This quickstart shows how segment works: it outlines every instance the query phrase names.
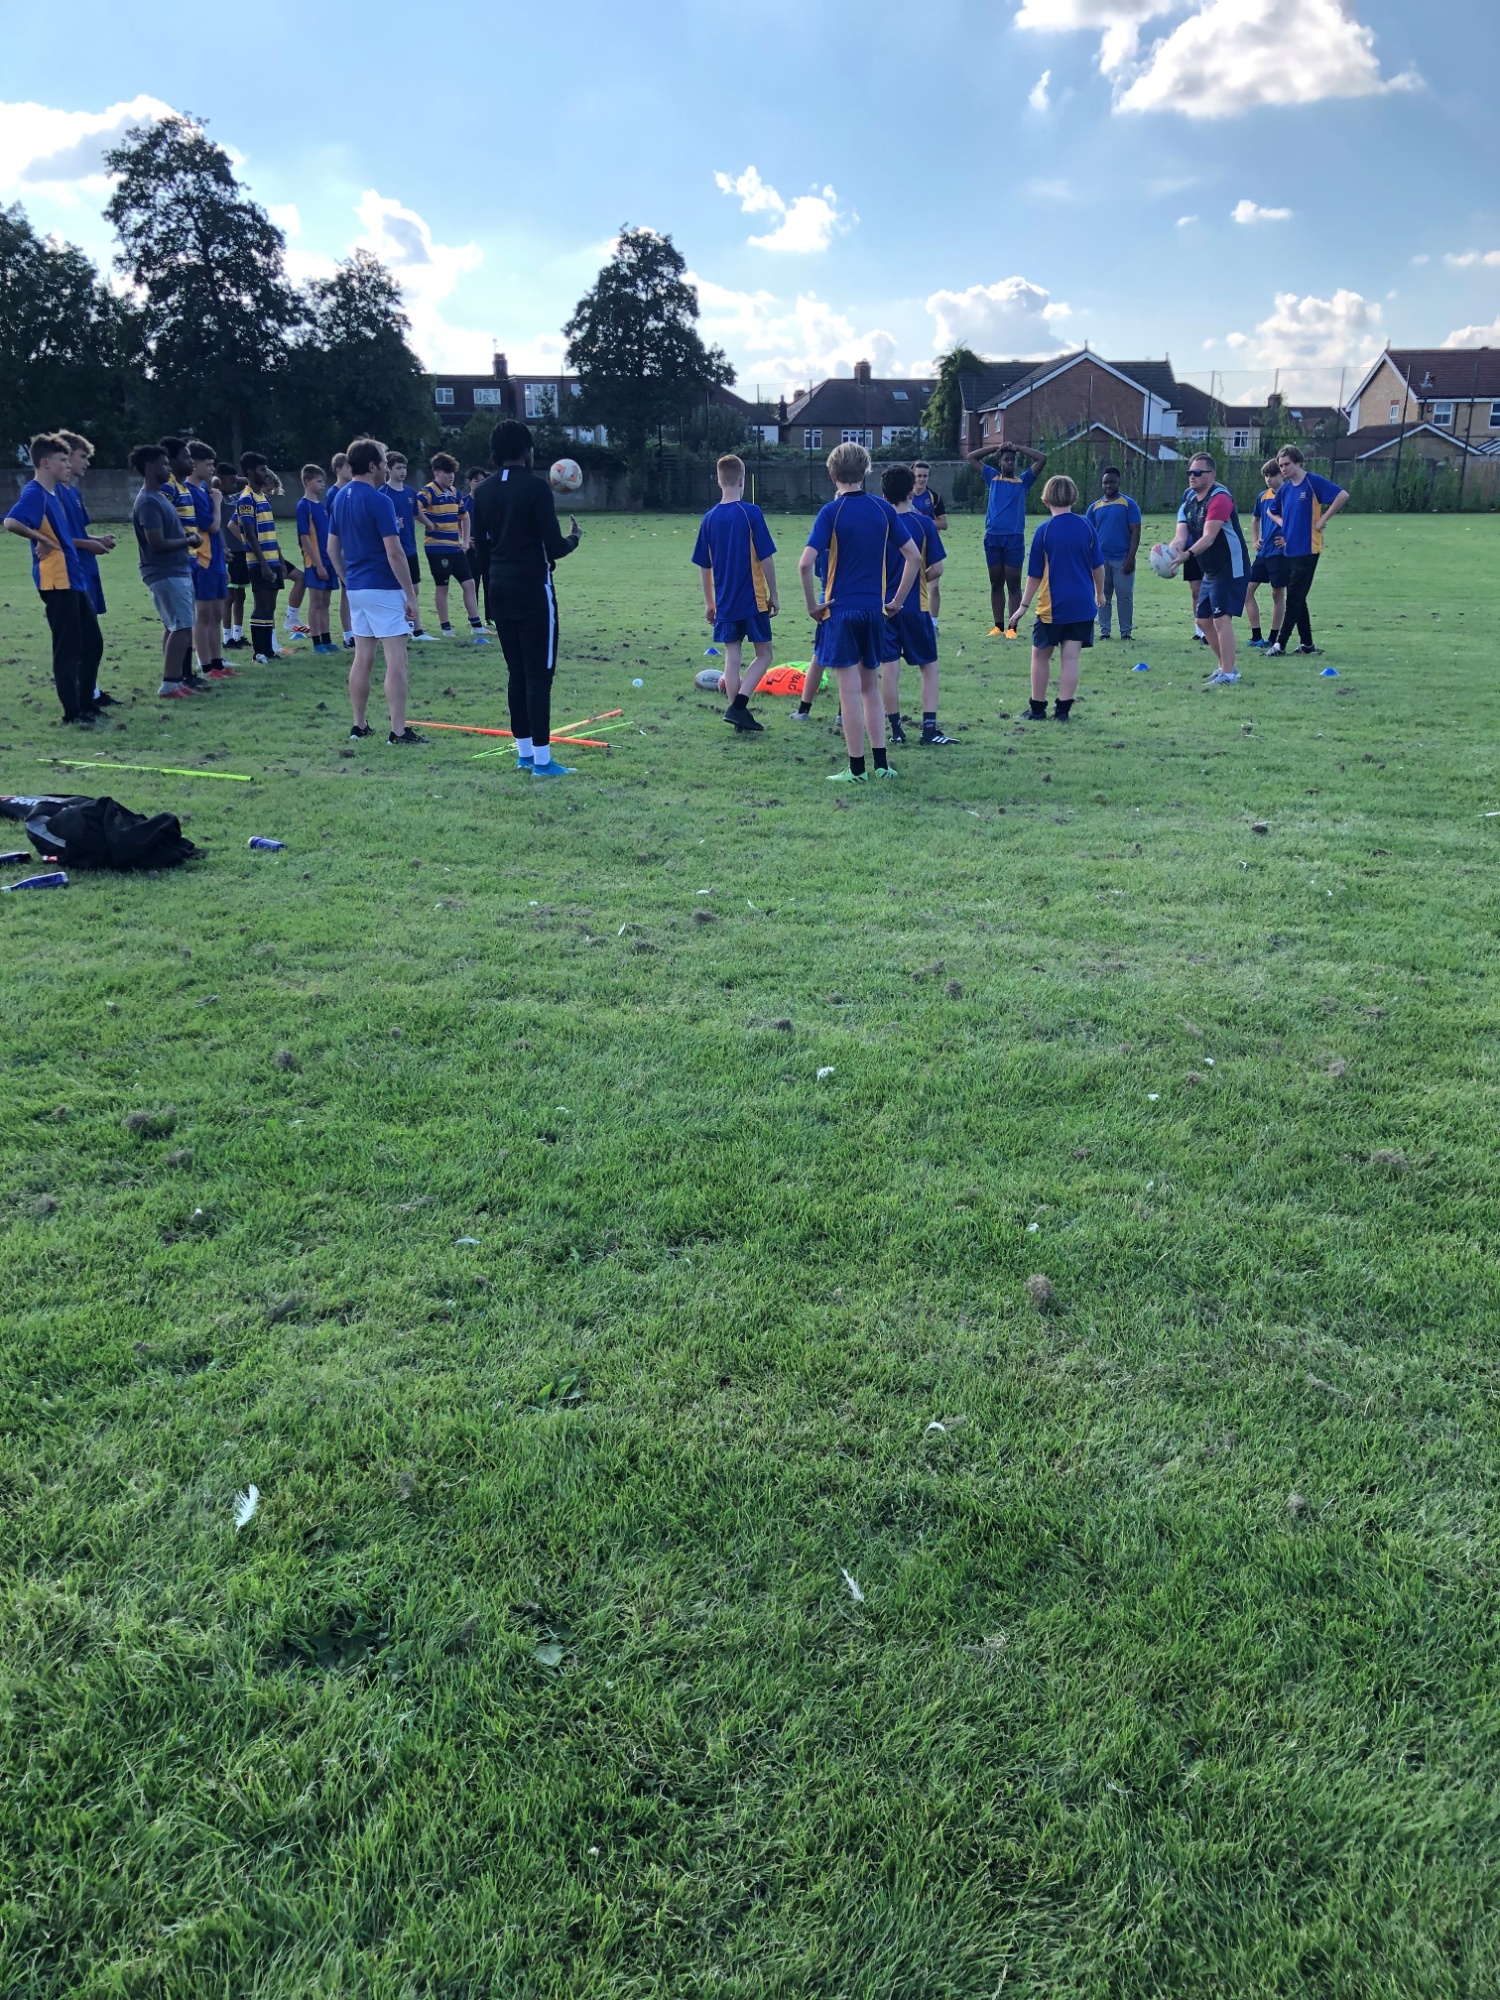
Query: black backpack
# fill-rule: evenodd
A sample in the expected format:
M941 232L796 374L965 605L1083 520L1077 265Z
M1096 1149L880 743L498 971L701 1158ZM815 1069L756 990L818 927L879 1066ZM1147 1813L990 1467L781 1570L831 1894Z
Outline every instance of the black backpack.
M178 817L164 812L147 818L108 798L81 796L0 797L0 817L21 821L39 856L54 858L65 868L121 871L170 868L199 857L202 851L183 835Z

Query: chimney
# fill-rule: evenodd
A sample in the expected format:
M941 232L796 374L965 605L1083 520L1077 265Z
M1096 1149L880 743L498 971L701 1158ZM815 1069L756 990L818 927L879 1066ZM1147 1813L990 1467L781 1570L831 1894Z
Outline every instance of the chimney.
M493 356L492 368L494 377L498 380L507 379L508 373L507 357L502 353L496 352Z
M788 407L786 398L783 394L778 401L778 422L784 425L788 419Z
M867 360L860 360L854 364L854 379L857 384L868 387L871 383L872 375L872 364Z

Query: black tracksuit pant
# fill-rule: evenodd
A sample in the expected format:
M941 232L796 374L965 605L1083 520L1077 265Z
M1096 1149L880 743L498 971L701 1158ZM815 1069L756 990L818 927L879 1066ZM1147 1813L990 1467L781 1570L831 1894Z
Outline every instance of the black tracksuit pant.
M508 671L508 702L511 731L518 738L530 738L537 750L546 751L549 744L551 692L558 647L558 625L555 593L551 576L506 577L498 568L490 574L489 606Z
M67 722L93 711L96 674L103 650L102 633L92 603L86 593L69 590L52 590L40 592L51 636L52 666L55 688Z
M1313 643L1308 598L1319 559L1317 553L1303 556L1288 557L1288 580L1283 618L1278 639L1284 651L1289 649L1291 634L1295 629L1301 644L1311 647Z

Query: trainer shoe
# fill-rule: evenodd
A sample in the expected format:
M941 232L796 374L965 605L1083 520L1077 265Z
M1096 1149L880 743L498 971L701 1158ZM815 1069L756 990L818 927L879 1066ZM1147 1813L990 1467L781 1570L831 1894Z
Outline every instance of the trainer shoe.
M253 657L254 664L261 665L269 665L275 663L275 658L280 656L274 656L261 653L256 653Z
M518 773L533 774L535 768L533 758L517 756L515 768Z
M738 709L731 707L724 712L724 721L739 733L763 733L764 725L746 709Z
M868 783L868 773L864 772L856 773L847 768L828 775L826 782L857 784L862 785Z
M373 726L367 725L362 726L352 725L349 734L349 740L353 741L366 739L374 735Z
M1207 647L1209 642L1204 634L1199 630L1195 628L1193 635L1193 639L1195 643Z
M1247 649L1262 651L1266 650L1267 643L1264 638L1257 639L1253 638L1247 642Z
M956 747L954 739L949 738L939 729L935 729L929 732L925 727L921 734L919 741L922 747Z
M392 746L412 746L425 744L430 740L420 735L408 725L402 733L388 732L387 743Z
M1003 636L1008 640L1015 641L1018 637L1018 632L1016 627L1012 626L1008 626Z
M568 767L549 758L546 763L533 763L532 768L534 777L555 778L576 774L576 767Z
M790 719L795 722L809 723L812 719L811 710L799 707L792 712Z
M192 698L191 691L181 682L164 682L160 685L157 698L178 700Z
M414 630L410 636L416 643L439 643L437 635L421 630Z
M1284 650L1279 643L1268 643L1264 650L1266 657L1284 657Z
M896 768L888 765L874 767L873 776L876 780L897 779L900 774Z
M1324 650L1313 645L1300 645L1295 649L1294 656L1301 657L1321 657Z
M887 716L887 731L888 739L892 744L905 745L908 741L899 717L894 719Z
M1000 636L1004 636L1002 629L999 625L994 625L989 630L986 636L993 637Z
M115 698L103 691L96 690L94 699L96 708L111 707L118 705Z
M1231 685L1237 683L1239 679L1238 671L1226 673L1222 670L1217 670L1204 684L1205 688L1216 686Z

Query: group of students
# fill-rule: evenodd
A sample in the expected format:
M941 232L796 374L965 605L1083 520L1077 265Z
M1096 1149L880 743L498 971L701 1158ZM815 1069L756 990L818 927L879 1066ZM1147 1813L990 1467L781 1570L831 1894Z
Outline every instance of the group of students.
M277 634L277 600L289 585L284 625L289 641L310 637L315 654L338 653L330 625L333 597L338 596L343 647L355 649L348 595L330 554L333 515L341 492L352 480L347 453L335 455L331 495L322 466L305 465L296 513L296 557L284 551L272 502L283 489L264 455L248 451L237 464L219 460L210 444L171 436L133 451L129 463L143 481L131 512L141 575L163 626L160 699L183 700L234 673L224 655L251 648L257 663L267 663L285 651ZM65 723L89 727L112 700L97 684L105 644L99 620L106 608L98 560L116 547L116 537L92 529L80 485L94 454L88 439L64 429L31 439L31 477L4 519L6 527L32 543L32 570L50 630L54 681ZM422 626L418 604L417 524L421 522L441 637L455 637L449 617L449 586L460 588L473 644L488 645L470 554L473 492L487 474L471 467L467 493L457 492L457 460L441 451L430 460L431 478L419 491L407 486L405 457L382 453L382 483L394 509L411 589L408 638L437 642Z

